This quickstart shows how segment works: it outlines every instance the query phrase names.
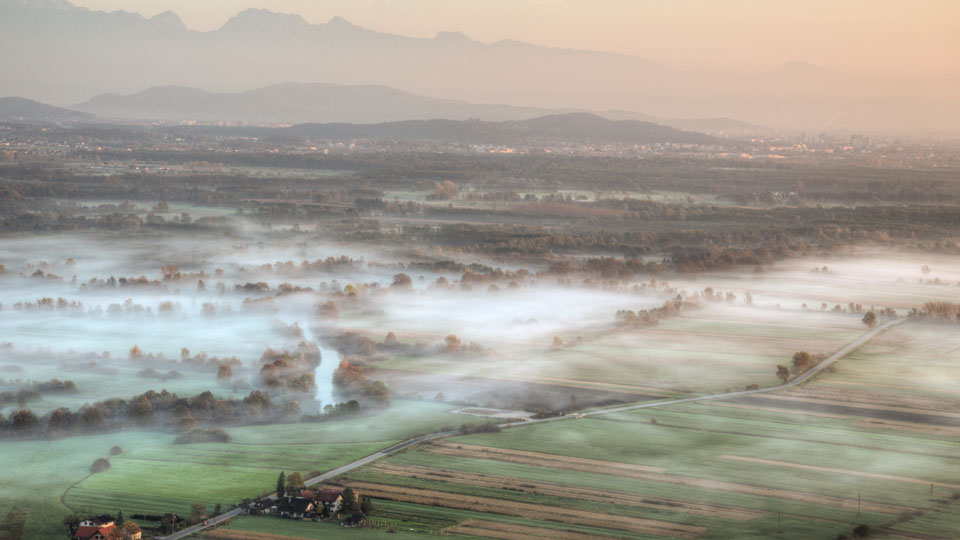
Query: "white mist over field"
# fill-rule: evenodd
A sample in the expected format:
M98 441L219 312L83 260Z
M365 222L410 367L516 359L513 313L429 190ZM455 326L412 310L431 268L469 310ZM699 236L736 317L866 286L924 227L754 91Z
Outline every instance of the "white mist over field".
M673 373L693 372L701 366L726 359L709 357L700 333L710 331L710 321L734 321L762 333L792 326L838 332L836 344L861 328L858 316L831 311L850 302L904 310L934 299L960 299L960 267L945 257L889 253L784 261L760 274L711 273L647 287L645 282L616 285L557 284L553 278L530 276L513 285L476 282L461 287L458 274L411 267L402 249L279 240L247 227L237 235L183 238L68 234L9 239L0 245L0 262L7 270L0 278L0 325L3 329L0 364L13 364L32 351L46 350L50 360L36 360L8 377L41 380L75 376L60 369L71 358L95 361L131 373L136 370L126 360L132 346L170 362L180 358L183 347L193 355L241 360L244 384L254 386L264 351L296 351L300 342L316 342L323 358L316 372L316 401L328 405L336 400L331 379L342 357L332 343L324 342L326 332L356 331L378 343L390 332L441 357L446 336L455 335L464 345L475 344L485 351L484 361L459 362L457 371L481 376L495 371L499 376L538 377L597 361L639 370L648 356L668 359ZM654 309L679 295L703 306L669 324L670 329L692 324L691 333L627 333L616 339L603 337L616 327L616 312ZM191 374L192 384L163 381L166 386L192 388L193 382L214 383L212 373ZM717 334L716 348L755 354ZM403 271L412 277L410 287L390 287L394 275ZM334 320L323 319L317 310L329 301L339 310ZM706 301L699 292L711 287L718 298ZM122 387L110 391L118 397L128 397ZM828 350L834 340L815 345ZM675 377L663 371L664 381Z

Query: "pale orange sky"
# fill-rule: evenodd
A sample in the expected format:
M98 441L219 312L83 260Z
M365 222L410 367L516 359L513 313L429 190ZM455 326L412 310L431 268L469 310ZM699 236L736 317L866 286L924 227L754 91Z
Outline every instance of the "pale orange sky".
M759 70L775 68L789 61L799 61L850 72L898 77L960 74L960 0L646 0L76 0L74 4L94 9L135 11L147 16L168 10L175 11L194 30L216 29L237 12L252 6L301 15L310 22L321 24L337 14L365 28L409 36L432 37L439 31L457 30L483 42L512 39L550 46L608 51L640 56L673 68Z

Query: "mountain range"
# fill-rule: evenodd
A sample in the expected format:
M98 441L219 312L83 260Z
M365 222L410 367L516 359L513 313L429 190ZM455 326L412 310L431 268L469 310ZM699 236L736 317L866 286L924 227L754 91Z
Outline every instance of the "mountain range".
M819 130L863 130L956 131L960 125L960 76L918 80L892 80L850 75L793 62L775 70L750 74L676 70L633 56L538 46L510 40L486 44L456 32L443 32L429 39L393 35L366 29L337 17L324 24L311 24L299 16L258 9L244 10L215 31L201 32L188 29L174 13L168 12L149 18L123 11L105 12L76 7L65 0L0 0L0 95L16 95L60 105L74 104L106 92L129 94L157 86L204 88L216 93L234 93L288 81L386 86L430 98L478 103L506 103L517 107L556 110L633 110L663 118L736 118L746 122L780 128Z
M576 112L592 112L579 109L552 109L491 104L476 104L460 101L429 98L379 85L345 85L321 83L284 83L242 92L208 92L188 87L155 87L131 95L102 94L86 102L70 106L73 110L91 113L104 120L229 122L260 124L341 123L357 124L439 119L457 120L474 119L489 121L520 120ZM631 111L599 111L597 115L614 120L638 120L691 131L710 133L761 133L770 131L763 127L724 118L692 119L663 119Z
M94 121L96 116L87 113L51 106L31 100L17 97L1 97L0 102L0 121L14 123L34 124L39 123L48 124L73 124Z

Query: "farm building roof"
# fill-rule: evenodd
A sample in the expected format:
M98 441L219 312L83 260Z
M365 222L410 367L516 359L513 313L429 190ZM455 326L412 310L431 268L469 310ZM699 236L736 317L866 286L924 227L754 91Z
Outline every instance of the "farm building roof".
M81 539L91 538L98 532L104 537L108 537L110 533L116 526L112 523L105 526L83 526L79 527L75 535L76 538Z
M329 503L334 502L343 495L343 491L336 489L319 489L315 495L315 499L321 502Z

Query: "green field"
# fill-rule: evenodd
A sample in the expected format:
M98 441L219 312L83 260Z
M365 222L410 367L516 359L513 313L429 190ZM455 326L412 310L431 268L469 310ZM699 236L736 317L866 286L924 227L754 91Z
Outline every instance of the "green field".
M0 516L6 515L12 508L21 508L28 513L23 539L60 538L65 536L66 529L61 523L62 517L70 512L60 498L74 484L81 481L89 475L89 467L95 459L108 456L111 446L118 445L126 449L158 447L169 447L174 436L158 433L129 432L47 441L0 441L0 461L4 464L0 468ZM117 508L111 505L102 509L115 514Z
M495 374L499 377L545 383L570 384L612 388L634 392L659 391L667 394L712 393L754 384L769 386L777 384L776 365L789 363L791 355L800 350L829 354L868 331L856 315L812 313L710 304L663 320L658 326L599 333L580 342L572 330L566 346L556 349L544 344L511 342L495 344L511 358L522 358L523 362L503 365L503 358L478 358L466 363L458 357L395 357L375 365L379 368L483 377Z
M641 518L705 527L704 540L785 538L831 540L861 524L885 528L878 538L953 539L960 524L960 459L960 428L924 420L888 425L884 415L888 410L950 414L957 406L955 384L960 342L955 325L911 323L893 329L802 388L763 396L774 403L707 402L669 406L519 427L500 432L460 436L412 449L347 475L346 482L458 495ZM507 521L521 518L499 512L473 512L453 506L431 525L436 531L467 520ZM612 469L584 469L549 456L594 460L616 467L626 464L654 469L654 473L619 473ZM687 504L757 512L750 520L688 511ZM400 504L408 514L437 512L436 504L376 500L378 507L390 509ZM593 500L571 490L586 490L624 499L622 504ZM638 497L673 501L659 506L629 504ZM818 408L834 403L856 405L867 417L845 409ZM484 448L538 453L511 458ZM643 537L613 528L604 533L625 538ZM541 528L558 525L550 520L532 524ZM847 389L849 401L841 401L839 389ZM886 403L893 398L912 400L907 403ZM742 333L757 335L757 329L743 328Z
M456 424L461 418L448 413L449 406L420 402L396 401L387 412L335 422L284 424L230 428L232 442L182 445L172 444L175 435L151 432L132 432L68 438L50 441L5 441L0 444L3 466L0 470L0 516L17 506L29 514L25 539L59 536L63 533L60 521L69 511L114 513L121 508L125 514L176 512L186 516L193 502L205 503L210 511L219 502L225 508L245 497L254 497L265 491L272 491L279 471L307 473L332 469L414 435L438 430ZM107 457L113 445L122 446L124 453L110 458L112 468L106 472L89 476L89 466L98 457Z

